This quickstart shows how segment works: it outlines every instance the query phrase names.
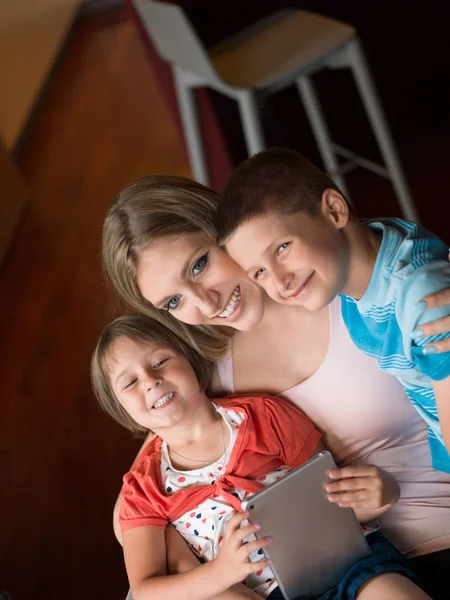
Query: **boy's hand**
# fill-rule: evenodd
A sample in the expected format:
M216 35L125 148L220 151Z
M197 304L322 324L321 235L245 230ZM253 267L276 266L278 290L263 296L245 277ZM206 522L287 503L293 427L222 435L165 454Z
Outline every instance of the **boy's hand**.
M338 469L334 469L329 472L329 476L332 481L326 485L329 501L336 503L342 507L350 507L356 511L359 520L369 520L375 518L387 510L396 503L399 497L399 488L395 479L385 471L373 465L354 465Z
M249 517L248 513L235 512L228 521L218 557L214 559L215 566L218 576L229 587L244 580L250 574L271 565L273 561L269 559L256 562L250 562L249 557L250 554L268 545L272 540L268 537L258 540L248 542L244 544L243 540L260 529L259 523L249 524L241 527L241 523Z

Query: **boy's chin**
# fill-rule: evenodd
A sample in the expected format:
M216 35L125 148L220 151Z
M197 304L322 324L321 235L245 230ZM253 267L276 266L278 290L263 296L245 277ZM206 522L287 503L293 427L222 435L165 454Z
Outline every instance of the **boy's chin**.
M291 306L296 306L301 307L307 311L312 313L315 312L319 312L332 303L336 296L335 293L329 297L316 297L294 300L296 299L287 299L289 300L280 299L274 300L284 305Z

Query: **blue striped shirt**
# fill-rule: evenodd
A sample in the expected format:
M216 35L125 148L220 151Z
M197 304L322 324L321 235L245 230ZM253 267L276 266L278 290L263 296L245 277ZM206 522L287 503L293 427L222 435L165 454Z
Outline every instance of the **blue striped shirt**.
M398 378L410 400L428 425L428 436L434 468L450 473L450 456L445 447L439 422L432 382L446 378L450 375L450 352L438 354L424 354L424 345L450 336L446 334L424 337L417 330L420 325L450 314L450 305L425 311L421 299L427 295L450 287L450 265L447 259L449 247L435 236L418 225L396 218L373 220L364 224L383 238L369 285L362 298L358 300L342 295L342 314L350 335L357 347L367 354L376 358L380 369Z

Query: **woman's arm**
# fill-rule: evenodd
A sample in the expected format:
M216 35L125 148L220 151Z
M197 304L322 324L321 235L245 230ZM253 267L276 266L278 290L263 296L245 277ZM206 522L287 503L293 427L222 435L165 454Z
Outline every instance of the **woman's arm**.
M450 332L450 316L447 316L423 325L418 328L423 331L425 337L446 333ZM438 307L442 307L450 304L450 289L446 289L430 295L421 300L427 304L425 310ZM436 350L433 352L440 353L450 351L450 338L448 338L443 340L430 343L427 347L434 346Z

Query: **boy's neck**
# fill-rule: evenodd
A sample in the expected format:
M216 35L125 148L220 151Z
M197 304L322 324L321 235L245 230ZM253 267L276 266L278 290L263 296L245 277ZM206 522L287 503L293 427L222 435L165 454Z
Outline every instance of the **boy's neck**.
M382 239L365 226L357 218L352 218L346 226L344 232L347 239L349 250L349 259L347 279L341 293L358 300L363 296L370 282L373 272L376 260Z

